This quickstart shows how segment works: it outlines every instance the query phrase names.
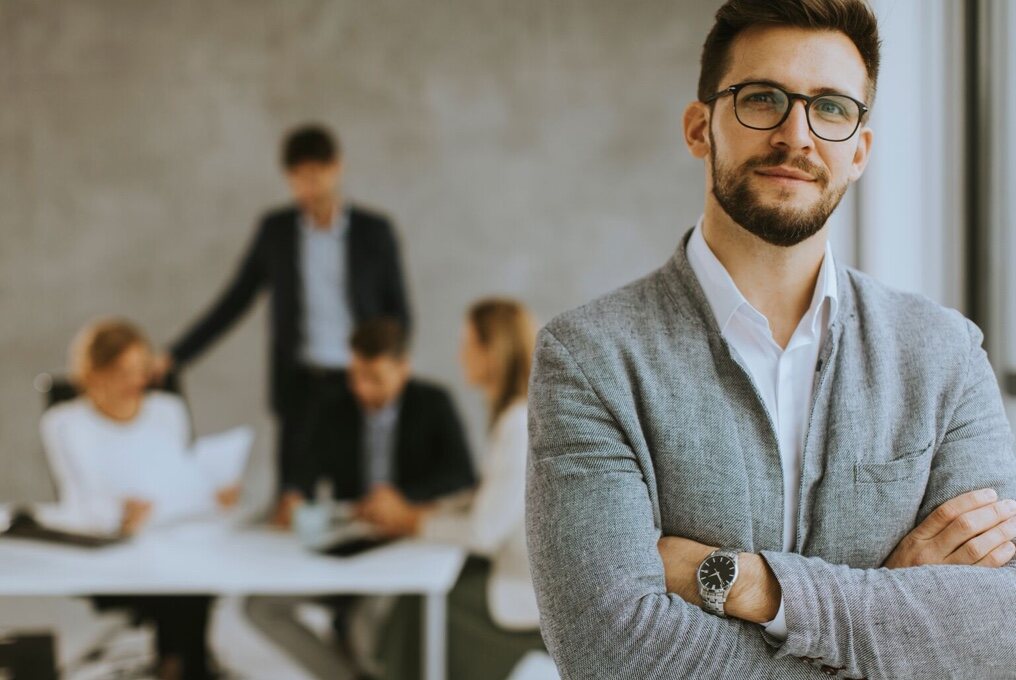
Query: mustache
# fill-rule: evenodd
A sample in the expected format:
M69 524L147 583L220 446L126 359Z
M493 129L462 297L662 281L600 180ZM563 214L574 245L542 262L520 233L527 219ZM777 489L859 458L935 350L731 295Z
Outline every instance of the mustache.
M778 148L763 156L757 156L746 161L742 164L741 169L746 172L783 165L795 168L809 174L824 187L828 184L829 174L825 169L813 163L803 156L796 156L791 158L788 151Z

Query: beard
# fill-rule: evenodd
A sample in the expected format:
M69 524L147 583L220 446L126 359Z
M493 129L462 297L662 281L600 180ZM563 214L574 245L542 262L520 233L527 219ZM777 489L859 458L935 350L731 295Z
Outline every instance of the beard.
M713 193L722 208L732 220L747 231L770 244L782 247L794 246L814 235L821 230L845 193L849 183L829 187L829 172L802 157L791 158L787 149L777 148L765 155L751 158L735 169L718 163L715 140L710 129ZM781 165L792 167L811 174L822 193L810 207L800 209L766 204L749 184L755 169L775 167ZM791 190L782 189L777 197L782 201L793 197Z

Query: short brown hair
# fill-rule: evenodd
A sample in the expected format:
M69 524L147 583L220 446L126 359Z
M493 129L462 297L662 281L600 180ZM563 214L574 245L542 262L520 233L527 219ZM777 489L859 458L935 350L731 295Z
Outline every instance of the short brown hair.
M865 0L727 0L715 14L715 23L707 37L702 50L700 76L698 86L698 100L703 101L719 89L721 79L730 66L730 48L735 38L747 28L758 25L787 26L817 30L841 31L853 42L860 54L867 70L866 103L870 108L874 100L880 61L880 44L876 17Z
M147 348L149 343L144 333L132 322L119 318L108 318L92 322L80 331L71 345L69 366L72 379L79 384L94 372L103 370L114 364L126 350L135 345L141 345Z
M369 360L384 356L399 359L404 358L408 352L408 337L403 325L396 319L384 317L379 317L364 322L357 326L350 339L350 344L353 351L361 357Z

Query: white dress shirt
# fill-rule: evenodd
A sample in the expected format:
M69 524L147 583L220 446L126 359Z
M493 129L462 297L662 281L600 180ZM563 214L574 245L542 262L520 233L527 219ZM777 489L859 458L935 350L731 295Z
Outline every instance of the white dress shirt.
M837 286L834 260L828 242L810 305L784 349L775 342L767 318L749 303L703 238L701 217L689 241L687 251L690 264L703 289L724 338L746 368L766 408L777 437L781 459L784 497L783 518L783 551L792 551L796 536L803 448L810 412L818 355L837 310ZM765 625L766 632L777 639L786 639L787 633L782 597L777 617Z

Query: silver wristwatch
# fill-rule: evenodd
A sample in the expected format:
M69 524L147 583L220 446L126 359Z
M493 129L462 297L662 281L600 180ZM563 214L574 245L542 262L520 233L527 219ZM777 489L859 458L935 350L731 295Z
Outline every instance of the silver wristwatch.
M702 561L697 571L697 581L704 610L719 617L726 617L724 605L728 595L738 576L738 562L739 550L731 548L721 548L714 551Z

